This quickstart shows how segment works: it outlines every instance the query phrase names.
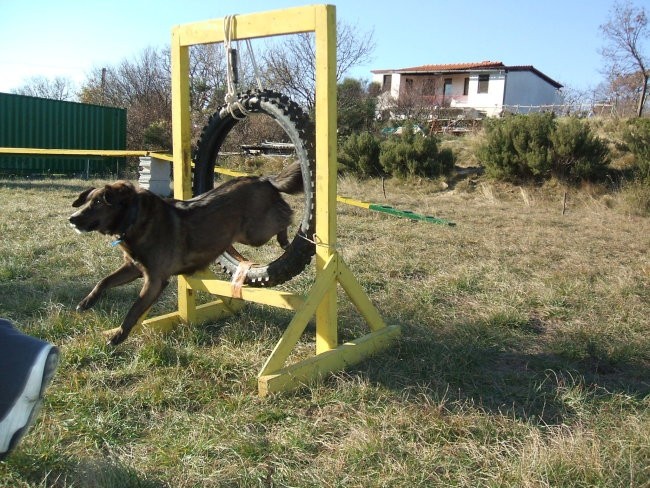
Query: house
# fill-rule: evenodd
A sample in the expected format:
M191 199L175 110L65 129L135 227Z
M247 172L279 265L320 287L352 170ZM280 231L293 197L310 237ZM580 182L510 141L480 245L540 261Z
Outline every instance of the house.
M373 81L379 83L383 95L379 110L387 110L400 106L417 105L421 107L454 107L474 109L488 116L497 116L505 110L515 107L519 113L539 110L541 106L556 105L562 102L560 91L562 85L532 66L507 66L497 61L484 61L475 63L467 63L427 65L401 69L373 70Z

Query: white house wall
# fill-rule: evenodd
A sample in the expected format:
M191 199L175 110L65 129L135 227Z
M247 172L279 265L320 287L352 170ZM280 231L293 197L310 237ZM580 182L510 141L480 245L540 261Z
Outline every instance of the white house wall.
M518 107L518 111L524 113L528 111L527 106L537 107L542 105L562 104L561 94L557 88L533 72L527 70L517 71L475 71L450 74L437 73L426 76L401 73L388 73L391 78L391 89L381 95L378 110L390 108L400 97L404 80L412 78L416 84L414 88L420 87L428 79L436 78L435 100L431 100L432 105L445 104L449 103L453 107L461 107L472 108L483 112L488 116L499 116L505 106ZM480 74L489 74L488 93L478 93L479 78ZM446 93L443 101L442 94L445 78L452 78L451 90ZM384 73L373 74L373 81L383 85ZM468 95L463 95L465 78L469 78Z
M392 76L390 95L395 99L397 100L399 98L401 81L401 75L397 73L393 73Z
M487 93L478 93L479 73L473 73L470 75L469 88L466 104L456 104L460 106L466 105L485 112L489 116L494 116L499 114L503 103L505 86L505 73L484 73L490 75Z
M553 86L532 72L528 71L512 71L508 73L506 91L506 95L504 99L504 104L508 106L525 106L518 111L526 113L528 111L526 106L533 106L561 104L561 97L557 88Z
M377 110L381 111L382 110L391 108L394 105L395 101L399 99L400 85L401 77L399 73L390 74L391 78L391 87L390 91L383 92L380 96L378 101ZM373 74L372 82L378 83L381 88L383 86L384 74Z
M394 73L388 75L391 76L391 88L389 94L391 97L397 100L399 98L401 77L400 73ZM385 74L373 74L373 78L372 81L382 87L384 79Z

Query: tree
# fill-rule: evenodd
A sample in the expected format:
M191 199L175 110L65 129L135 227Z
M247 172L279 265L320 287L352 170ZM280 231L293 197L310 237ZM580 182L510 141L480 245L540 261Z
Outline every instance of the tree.
M381 104L388 116L387 118L406 119L411 120L426 125L427 122L439 107L438 103L443 102L428 94L434 93L437 87L434 79L425 84L412 86L407 83L405 87L401 90L397 100L386 91L382 96ZM449 105L448 101L445 105Z
M82 102L127 108L127 147L141 149L151 145L153 149L169 149L171 145L171 84L168 49L145 48L133 61L123 60L117 67L100 68L93 71L82 86L80 96Z
M302 104L311 112L315 106L315 46L313 33L305 33L288 36L283 42L270 45L262 56L267 84L291 97L296 102ZM352 67L358 66L370 60L375 47L373 36L373 32L362 33L357 27L338 20L337 25L337 55L336 78L338 83Z
M630 1L616 2L610 12L610 21L600 26L607 43L601 50L601 55L605 58L606 68L610 81L614 81L634 76L638 80L636 85L638 93L636 116L641 117L646 99L648 82L650 75L650 59L644 51L642 43L650 37L647 15L644 7L636 8Z
M342 83L337 84L338 126L339 135L347 135L354 132L365 131L370 130L375 119L376 103L376 98L371 95L369 85L362 80L349 78L345 78Z
M41 76L37 76L28 79L23 86L12 91L12 93L56 100L68 101L72 101L76 99L75 90L75 86L73 81L67 78L62 77L48 78Z

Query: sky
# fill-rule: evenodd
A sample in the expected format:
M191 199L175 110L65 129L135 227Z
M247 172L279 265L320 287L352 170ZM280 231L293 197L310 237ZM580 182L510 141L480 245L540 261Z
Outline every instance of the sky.
M373 69L395 69L428 64L475 62L486 60L500 61L507 65L530 65L569 88L582 91L595 88L603 79L600 69L602 59L598 51L605 44L599 26L608 20L613 0L467 0L463 2L436 0L333 0L338 19L354 26L361 32L373 32L375 45L372 61L351 71L348 76L371 80ZM63 77L80 84L93 69L118 65L122 60L133 59L147 47L161 47L169 44L172 26L238 14L260 12L310 4L306 1L274 0L0 0L0 92L8 92L24 85L30 77L41 76L48 78ZM650 0L632 0L635 5L650 8Z

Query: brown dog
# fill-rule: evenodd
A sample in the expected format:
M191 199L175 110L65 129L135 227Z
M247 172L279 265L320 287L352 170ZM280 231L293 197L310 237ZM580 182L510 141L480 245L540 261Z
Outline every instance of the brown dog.
M304 189L300 165L294 162L275 177L242 177L233 179L210 191L186 201L161 198L147 190L137 189L129 182L119 181L99 189L90 188L81 193L71 206L80 208L69 219L71 225L79 232L97 231L103 234L115 236L124 256L124 263L119 269L100 281L78 305L77 310L85 310L93 306L105 290L128 283L140 277L145 278L142 290L119 327L108 332L110 344L116 345L124 341L133 327L159 296L173 275L190 274L206 267L235 242L256 246L262 246L276 234L281 247L288 246L287 229L291 222L293 212L279 192L298 193Z

